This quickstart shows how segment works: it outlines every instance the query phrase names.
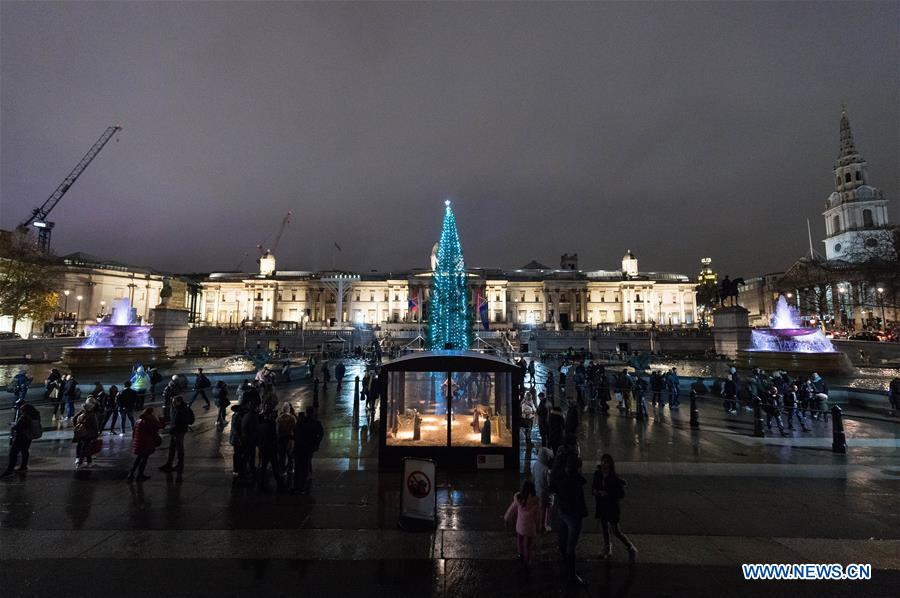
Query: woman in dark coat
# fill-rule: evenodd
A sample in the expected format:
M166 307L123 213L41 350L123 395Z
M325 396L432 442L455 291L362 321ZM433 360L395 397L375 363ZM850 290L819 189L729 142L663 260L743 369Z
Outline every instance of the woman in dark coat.
M633 563L636 557L637 550L620 529L620 502L624 496L625 481L617 476L613 458L608 454L604 454L594 474L592 488L596 503L596 516L600 521L605 543L605 552L601 554L601 558L607 559L611 556L612 548L610 537L610 526L614 535L623 542L629 553L629 561Z
M148 407L141 412L133 432L132 451L136 457L128 477L129 483L134 481L137 473L137 480L142 482L150 478L144 474L149 456L154 453L156 449L161 443L159 432L163 426L154 413L153 408Z

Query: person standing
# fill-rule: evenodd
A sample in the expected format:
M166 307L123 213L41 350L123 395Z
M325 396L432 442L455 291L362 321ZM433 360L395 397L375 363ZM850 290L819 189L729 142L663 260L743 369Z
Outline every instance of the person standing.
M163 409L162 414L163 420L168 421L171 416L171 412L172 402L175 396L179 394L180 386L177 375L174 374L162 391L163 405Z
M53 407L52 419L56 420L60 405L60 396L63 384L63 377L57 368L52 368L48 376L45 381L45 400L49 400Z
M74 419L73 436L72 442L76 444L76 450L75 469L92 466L92 444L99 435L99 425L96 400L90 396Z
M25 369L20 369L17 374L13 377L13 381L12 383L15 401L21 400L24 401L26 397L28 389L34 378L28 377Z
M896 415L898 410L900 412L900 377L896 377L890 381L888 388L888 396L891 409L890 415Z
M538 394L538 404L536 410L539 432L542 447L547 447L549 440L549 427L550 403L545 394L542 392Z
M280 474L283 476L290 470L293 452L293 435L297 420L290 403L286 402L281 406L281 411L276 420L277 444L277 457Z
M344 379L346 371L346 367L341 359L335 367L335 376L337 383L338 390L342 388L343 379Z
M313 407L308 407L302 418L298 418L298 422L295 428L294 444L295 458L294 492L304 492L308 487L312 470L312 456L319 449L320 443L324 435L322 425L314 416L314 411Z
M584 583L575 568L576 558L576 549L583 525L583 520L588 514L584 493L584 488L586 481L581 474L581 459L574 455L569 455L566 462L564 475L557 481L555 490L558 501L559 516L558 547L561 554L565 560L569 573L570 580L580 584Z
M283 482L277 458L277 436L276 413L275 409L267 409L259 419L258 430L258 442L260 458L259 479L259 490L268 490L268 470L270 465L276 481L276 486L279 491L283 489Z
M213 395L215 403L218 409L218 413L216 421L216 425L224 429L227 425L227 412L230 402L227 384L222 380L218 380L213 390Z
M112 423L110 427L110 431L112 434L117 419L118 405L118 396L119 392L116 385L111 385L107 394L106 400L103 406L102 417L100 428L101 435L106 428L107 422L108 424L112 418Z
M259 418L257 410L249 407L242 416L240 429L242 453L245 463L245 470L249 472L252 480L256 478L257 468L257 454L259 427Z
M159 471L168 472L174 471L178 473L182 473L184 468L184 438L191 425L194 423L194 415L190 407L186 405L182 396L178 395L173 400L173 411L171 423L169 429L169 437L168 458L165 464L159 467ZM177 463L172 464L177 453Z
M552 451L545 446L538 450L537 459L532 468L532 478L534 482L536 494L540 502L541 512L541 517L540 521L541 529L545 532L551 531L550 522L550 514L552 506L552 495L550 485L551 466L553 457Z
M533 400L533 396L531 391L526 391L521 406L521 423L525 438L526 447L532 447L532 430L536 409Z
M63 399L65 407L65 414L64 421L70 421L74 415L75 411L74 407L76 402L80 397L80 391L77 381L72 374L66 374L63 390Z
M42 431L39 412L31 405L20 399L17 403L17 417L11 425L10 436L10 447L8 464L4 472L0 477L12 477L15 471L22 473L27 472L31 444L34 438L39 437L37 433ZM19 455L21 455L22 460L18 470L15 469L17 464Z
M194 388L194 393L188 404L189 408L198 397L201 396L205 402L205 409L209 409L211 404L209 399L206 394L205 390L211 387L211 383L208 377L203 372L203 368L198 368L195 380Z
M596 504L596 518L599 519L604 540L604 550L601 554L601 559L608 559L612 553L612 546L610 538L610 530L625 545L629 555L629 562L633 564L636 558L637 550L620 529L620 501L624 498L626 482L617 476L613 458L608 454L603 454L593 478L592 489Z
M555 406L551 408L548 420L549 447L555 456L564 439L565 427L565 420L561 408Z
M527 574L530 570L534 540L542 526L540 505L536 494L534 482L525 479L519 492L515 494L503 517L505 523L515 522L518 556L520 561L523 565Z
M124 436L126 428L125 426L127 418L131 426L132 432L135 427L135 422L133 413L138 401L137 393L131 387L131 381L125 381L123 390L118 394L117 403L119 413L122 423L122 432L118 435ZM115 421L112 422L111 431L114 429Z
M149 457L162 442L159 432L162 428L162 424L155 415L152 407L148 407L142 411L135 426L132 442L132 451L136 456L127 479L129 483L134 482L136 478L139 483L147 480L151 477L144 474Z
M233 448L232 470L233 478L236 480L242 476L245 470L245 460L242 447L241 438L241 422L246 410L242 405L236 404L231 407L232 414L231 425L231 429L229 437L229 441Z
M162 380L162 376L159 372L155 366L150 366L147 372L149 379L149 388L151 396L151 400L155 402L156 400L156 387Z

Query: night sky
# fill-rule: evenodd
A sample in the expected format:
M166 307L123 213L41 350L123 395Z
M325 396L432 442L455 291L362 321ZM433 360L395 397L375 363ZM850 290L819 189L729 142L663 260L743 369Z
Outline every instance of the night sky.
M578 252L582 269L618 268L625 249L636 252L642 269L697 273L700 257L711 255L720 272L748 276L785 269L807 249L806 218L810 217L817 249L822 250L824 199L832 189L832 164L838 153L841 102L847 104L857 146L869 163L870 182L892 199L891 218L898 222L900 89L898 54L900 3L822 2L571 4L20 3L0 2L0 228L12 228L48 196L109 124L121 124L125 131L106 147L54 212L56 252L81 251L177 272L236 269L255 269L256 243L272 238L286 210L296 214L277 251L279 269L329 269L335 240L344 248L334 259L337 267L365 271L427 267L430 248L438 238L444 197L453 199L467 266L515 268L535 259L554 267L563 252Z

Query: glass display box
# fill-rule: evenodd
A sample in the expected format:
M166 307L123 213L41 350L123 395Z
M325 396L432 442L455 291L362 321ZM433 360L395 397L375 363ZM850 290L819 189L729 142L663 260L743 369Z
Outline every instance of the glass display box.
M439 467L454 468L502 467L519 469L519 389L521 382L521 370L508 361L497 357L469 351L432 351L405 356L384 365L382 369L387 378L384 400L380 401L379 464L381 468L396 468L408 456L434 459Z

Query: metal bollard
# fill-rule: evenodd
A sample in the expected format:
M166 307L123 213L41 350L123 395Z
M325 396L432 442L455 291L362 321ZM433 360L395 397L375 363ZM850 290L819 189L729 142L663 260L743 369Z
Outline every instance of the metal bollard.
M360 378L358 375L355 377L354 388L354 399L358 404L360 397Z
M754 397L753 402L754 432L753 437L764 437L765 435L763 429L764 423L762 413L762 400L758 397Z
M831 409L833 429L833 436L832 451L836 453L846 453L847 451L846 438L842 418L842 411L839 406L835 405Z
M697 394L695 390L691 388L690 397L690 427L694 429L699 429L700 426L699 421L699 412L697 406Z

